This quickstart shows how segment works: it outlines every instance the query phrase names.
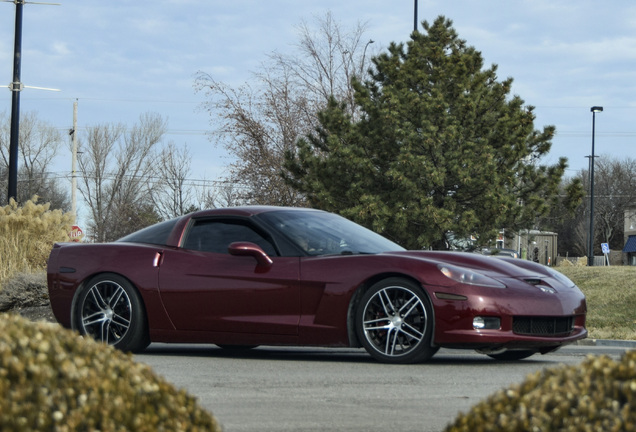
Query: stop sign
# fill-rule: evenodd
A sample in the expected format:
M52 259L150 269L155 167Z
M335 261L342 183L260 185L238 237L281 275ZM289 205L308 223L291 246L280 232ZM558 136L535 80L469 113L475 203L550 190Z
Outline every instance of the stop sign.
M72 226L71 230L69 234L70 240L74 242L80 242L83 236L83 232L79 226Z

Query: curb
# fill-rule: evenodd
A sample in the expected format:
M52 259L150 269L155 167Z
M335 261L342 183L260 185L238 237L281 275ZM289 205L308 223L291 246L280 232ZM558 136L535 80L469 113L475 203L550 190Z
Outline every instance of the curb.
M575 342L574 345L585 346L599 346L620 347L632 349L636 349L636 341L630 340L615 340L593 339L584 339Z

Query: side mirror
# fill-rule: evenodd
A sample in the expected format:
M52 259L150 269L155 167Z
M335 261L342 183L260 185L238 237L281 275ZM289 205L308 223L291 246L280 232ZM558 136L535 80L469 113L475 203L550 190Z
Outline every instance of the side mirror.
M229 245L228 250L229 253L234 256L250 256L255 258L259 266L270 267L273 263L272 259L257 245L253 243L249 242L234 242Z

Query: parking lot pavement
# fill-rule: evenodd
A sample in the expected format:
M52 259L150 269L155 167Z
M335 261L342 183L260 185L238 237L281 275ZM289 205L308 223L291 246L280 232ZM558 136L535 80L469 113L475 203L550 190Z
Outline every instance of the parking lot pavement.
M597 339L592 339L588 338L576 342L575 345L584 346L617 347L632 349L636 349L636 341L630 340L619 340Z

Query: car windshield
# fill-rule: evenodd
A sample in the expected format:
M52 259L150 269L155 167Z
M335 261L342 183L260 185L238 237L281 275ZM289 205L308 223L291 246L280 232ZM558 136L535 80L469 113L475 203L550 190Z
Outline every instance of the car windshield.
M363 227L340 216L330 213L312 210L302 211L291 211L281 210L262 214L258 216L274 227L310 255L351 254L372 254L393 251L404 251L402 247L370 230Z

